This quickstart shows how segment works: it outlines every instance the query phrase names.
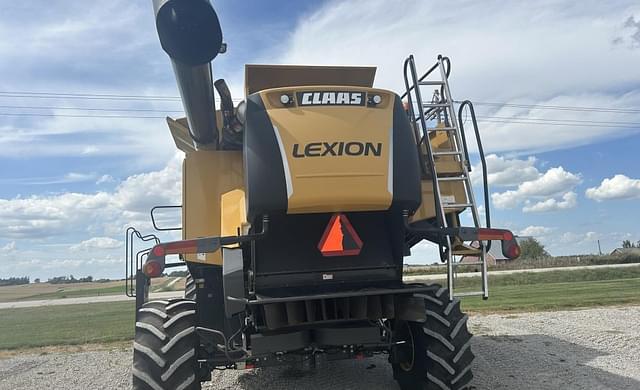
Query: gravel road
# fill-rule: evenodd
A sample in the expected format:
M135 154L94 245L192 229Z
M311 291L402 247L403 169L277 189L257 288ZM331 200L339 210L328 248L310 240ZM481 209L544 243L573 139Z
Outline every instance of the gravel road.
M471 316L470 325L475 335L473 349L477 357L474 364L474 385L476 390L518 389L561 389L566 390L591 389L640 390L640 306L620 308L604 308L561 312ZM74 352L58 352L14 356L0 359L0 389L122 389L130 387L131 350L126 346L94 351ZM397 389L385 357L367 360L335 362L322 371L304 372L281 368L250 371L215 372L213 384L203 386L206 390L313 389L353 389L382 390Z

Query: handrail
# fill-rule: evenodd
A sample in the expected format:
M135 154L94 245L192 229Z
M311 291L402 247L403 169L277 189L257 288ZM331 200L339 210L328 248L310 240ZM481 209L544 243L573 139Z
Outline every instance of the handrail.
M155 230L160 231L175 231L182 230L182 227L178 227L162 228L157 226L155 218L154 211L158 209L171 209L178 208L182 209L182 205L163 205L159 206L154 206L150 211L150 213L152 224Z
M413 105L411 99L411 90L414 89L416 100L421 103L422 102L415 65L414 57L411 55L405 60L404 67L404 78L409 109L411 117L414 118ZM425 146L429 163L429 173L431 174L433 189L435 205L440 205L440 201L437 174L435 168L434 160L430 145ZM424 170L424 158L422 155L420 140L423 139L425 143L429 142L425 117L421 107L419 113L420 125L423 138L417 138L418 152L419 156L422 156L423 168ZM444 226L444 215L442 215L440 207L435 207L436 216L438 223ZM407 71L407 67L411 72L412 86L410 89ZM413 130L417 133L417 128ZM436 68L440 63L438 61ZM431 69L427 74L432 71Z
M491 228L490 215L490 209L487 168L485 156L481 140L474 108L472 102L469 100L465 100L460 103L458 114L458 120L464 145L466 162L469 173L471 169L467 145L466 143L464 127L462 119L462 114L465 107L469 107L469 110L473 126L477 145L482 167L483 184L485 209L486 228ZM492 241L488 241L486 248L487 253L490 250Z
M451 63L449 58L445 56L439 55L438 60L442 59L446 63L445 70L447 77L450 75L451 69ZM420 82L430 75L434 70L438 68L439 62L436 62L433 66L422 75L417 81ZM410 91L414 89L417 83L410 88L402 95L399 97L402 99L407 96ZM405 75L406 73L406 65L409 58L405 60ZM414 58L411 54L410 58Z
M145 250L140 251L134 254L134 237L137 237L139 240L144 242L149 241L153 241L158 245L160 242L159 238L153 234L149 234L144 236L136 229L133 227L127 227L125 234L125 277L125 294L130 297L135 297L133 281L139 268L140 256Z

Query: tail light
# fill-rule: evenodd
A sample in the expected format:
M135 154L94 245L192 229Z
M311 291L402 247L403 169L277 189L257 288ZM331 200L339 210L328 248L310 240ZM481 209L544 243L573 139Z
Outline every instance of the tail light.
M511 240L506 240L502 241L502 252L504 256L511 260L515 259L520 256L521 252L521 250L516 240L512 238Z
M158 261L150 260L144 264L143 268L143 272L147 277L152 278L161 276L163 271L164 271L164 264Z

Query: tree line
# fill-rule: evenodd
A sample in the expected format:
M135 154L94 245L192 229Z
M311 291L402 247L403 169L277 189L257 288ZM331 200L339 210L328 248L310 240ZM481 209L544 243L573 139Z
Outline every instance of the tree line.
M100 282L104 282L111 281L108 279L94 279L91 275L84 277L76 278L72 275L66 276L59 276L47 279L47 282L51 284L68 284L79 283ZM0 286L12 286L30 284L30 278L26 276L23 277L18 277L0 278ZM35 283L40 283L41 281L38 277L32 281Z
M30 282L30 278L26 276L22 277L15 277L3 278L5 279L0 278L0 286L9 286L20 285L29 284Z

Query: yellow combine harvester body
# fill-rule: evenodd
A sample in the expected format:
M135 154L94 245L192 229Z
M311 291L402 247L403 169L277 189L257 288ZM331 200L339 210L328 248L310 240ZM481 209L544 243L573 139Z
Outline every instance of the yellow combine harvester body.
M181 206L158 206L182 209L181 241L163 242L134 228L127 228L127 294L136 298L136 328L134 346L133 389L198 390L215 369L242 369L286 365L304 368L321 367L329 360L366 358L386 352L401 390L463 389L471 382L471 354L466 319L453 292L454 258L468 253L482 259L483 288L475 294L488 297L485 256L490 241L499 242L506 257L516 257L519 250L510 231L480 226L469 174L469 165L463 129L458 127L447 80L451 65L443 58L420 79L416 76L412 56L405 63L405 94L374 87L375 67L271 65L246 65L244 99L235 106L225 80L213 80L211 61L226 50L217 16L208 0L153 0L160 45L170 57L187 117L166 120L177 148L184 152ZM404 260L423 239L435 243L448 271L448 287L430 283L403 283ZM154 300L149 297L150 280L172 267L187 267L184 299ZM440 87L437 99L424 103L418 89L426 84ZM473 211L474 227L460 227L460 212ZM442 81L424 81L435 69L441 70ZM137 250L137 241L153 243L151 248ZM215 90L220 98L220 109L216 111ZM167 262L173 254L180 260ZM158 228L152 209L152 224Z

